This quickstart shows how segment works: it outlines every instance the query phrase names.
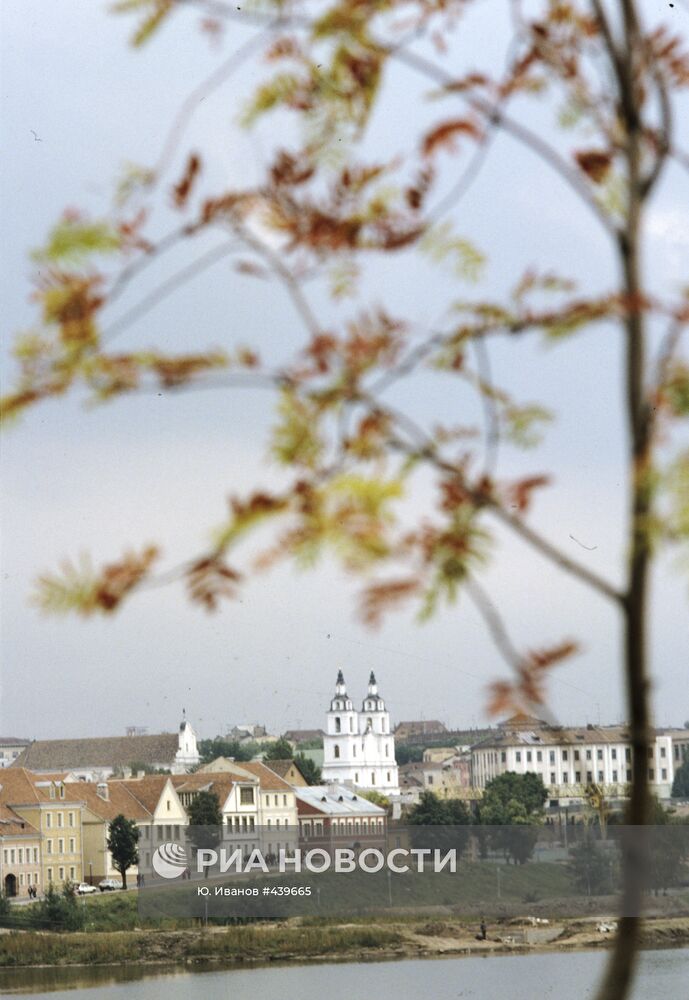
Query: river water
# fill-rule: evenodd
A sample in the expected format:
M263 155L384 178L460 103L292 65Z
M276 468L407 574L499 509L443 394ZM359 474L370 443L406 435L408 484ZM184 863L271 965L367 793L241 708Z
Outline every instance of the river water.
M513 1000L585 1000L592 997L606 958L604 952L576 952L507 956L261 967L249 969L199 972L178 971L142 973L140 969L74 969L0 970L0 995L41 995L43 1000L64 995L63 990L79 990L79 1000L225 1000L228 996L249 997L255 1000L349 1000L359 996L398 997L410 1000ZM633 995L634 1000L684 1000L689 994L689 949L644 951Z

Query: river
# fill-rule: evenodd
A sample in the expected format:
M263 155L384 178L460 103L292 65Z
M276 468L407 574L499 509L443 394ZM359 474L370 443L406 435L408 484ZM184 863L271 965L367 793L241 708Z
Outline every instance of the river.
M64 990L80 989L79 1000L225 1000L231 995L259 1000L350 1000L355 996L402 997L406 1000L521 1000L585 1000L592 997L606 958L604 952L570 952L504 956L356 963L290 965L201 972L148 970L120 968L0 970L0 995L41 995L42 1000L63 995ZM684 1000L689 991L689 949L644 951L633 995L634 1000Z

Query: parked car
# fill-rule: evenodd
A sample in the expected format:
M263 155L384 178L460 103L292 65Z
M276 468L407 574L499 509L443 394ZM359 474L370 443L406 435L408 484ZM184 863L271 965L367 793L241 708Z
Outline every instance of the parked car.
M98 891L96 887L87 883L82 882L77 885L75 890L78 895L84 895L94 893Z
M121 881L117 879L108 878L100 881L98 887L101 892L120 890L124 887Z

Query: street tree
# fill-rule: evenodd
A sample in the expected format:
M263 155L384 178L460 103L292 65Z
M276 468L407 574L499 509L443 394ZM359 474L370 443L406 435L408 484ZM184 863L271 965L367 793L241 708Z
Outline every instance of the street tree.
M202 790L195 795L187 810L189 823L190 839L193 848L196 853L201 850L214 850L219 845L222 834L222 815L219 799L216 793L206 790Z
M138 842L140 834L139 828L134 820L127 819L123 814L118 814L108 825L107 847L112 857L113 865L122 877L123 889L127 888L126 874L129 868L137 864L139 860L138 847Z
M588 588L619 615L632 757L629 823L641 825L651 817L647 773L649 739L648 586L652 563L664 545L687 544L689 453L677 442L676 425L689 414L689 367L680 345L689 317L687 289L649 286L647 208L670 171L689 169L675 107L689 85L689 54L675 27L644 23L640 0L544 0L492 5L491 36L503 17L510 37L503 60L481 55L464 26L484 5L468 0L429 5L422 0L293 0L244 9L220 0L121 0L115 8L138 19L132 40L139 49L171 18L203 13L202 28L218 38L227 26L241 33L241 44L191 94L174 119L153 168L131 168L120 184L113 216L93 219L72 210L59 220L36 255L38 324L15 344L20 376L2 404L7 417L74 390L102 402L126 395L254 386L276 390L278 411L270 451L287 475L285 487L231 496L227 517L208 548L158 576L159 548L149 545L98 568L85 561L43 574L37 597L46 610L110 615L143 584L181 578L192 601L209 610L236 596L256 560L242 565L241 545L257 526L275 525L261 568L286 557L308 566L327 548L350 570L367 576L360 609L369 625L405 602L416 602L424 618L461 595L473 603L513 676L493 684L490 708L531 710L543 704L549 670L577 650L576 638L536 636L526 649L513 641L482 575L496 528L513 534L549 566ZM511 351L510 375L534 339L557 346L588 330L605 337L619 331L619 361L609 385L622 384L627 437L624 443L624 560L616 580L600 573L587 557L549 539L534 514L535 499L550 477L527 463L499 462L508 448L533 445L549 414L496 380L490 358L497 345ZM574 196L597 227L617 276L607 288L578 288L553 258L505 276L497 296L467 290L485 271L484 253L452 225L468 191L504 138L522 147ZM115 339L206 267L232 256L245 280L273 281L282 287L304 334L293 357L243 342L240 334L222 351L194 341L182 354L159 348L118 349ZM228 188L210 179L226 171L204 171L215 150L184 150L185 130L194 108L261 54L265 76L242 111L247 129L268 118L296 123L291 132L275 126L262 177ZM366 298L365 273L373 259L403 261L419 258L454 268L455 282L444 302L429 301L427 326ZM620 1000L629 992L635 966L645 858L637 846L623 856L625 913L598 996ZM215 233L221 240L115 315L111 310L155 264ZM406 72L404 127L385 128L389 80ZM420 479L435 495L412 524L403 499ZM356 296L357 308L318 315L328 289L337 303ZM161 235L160 209L167 198L180 218ZM440 407L443 392L427 391L431 380L454 389L455 407ZM418 100L411 77L431 89ZM422 384L427 407L411 405ZM552 110L562 132L544 125Z

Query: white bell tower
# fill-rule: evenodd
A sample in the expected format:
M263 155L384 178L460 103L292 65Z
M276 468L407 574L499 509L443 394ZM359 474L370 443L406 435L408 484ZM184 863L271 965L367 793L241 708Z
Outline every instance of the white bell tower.
M342 670L337 675L335 693L327 713L326 732L324 739L324 762L322 770L323 780L353 785L365 790L374 789L384 794L399 792L399 782L394 745L394 738L390 731L390 720L384 701L379 695L375 674L371 671L367 692L360 713L355 710L347 692Z

